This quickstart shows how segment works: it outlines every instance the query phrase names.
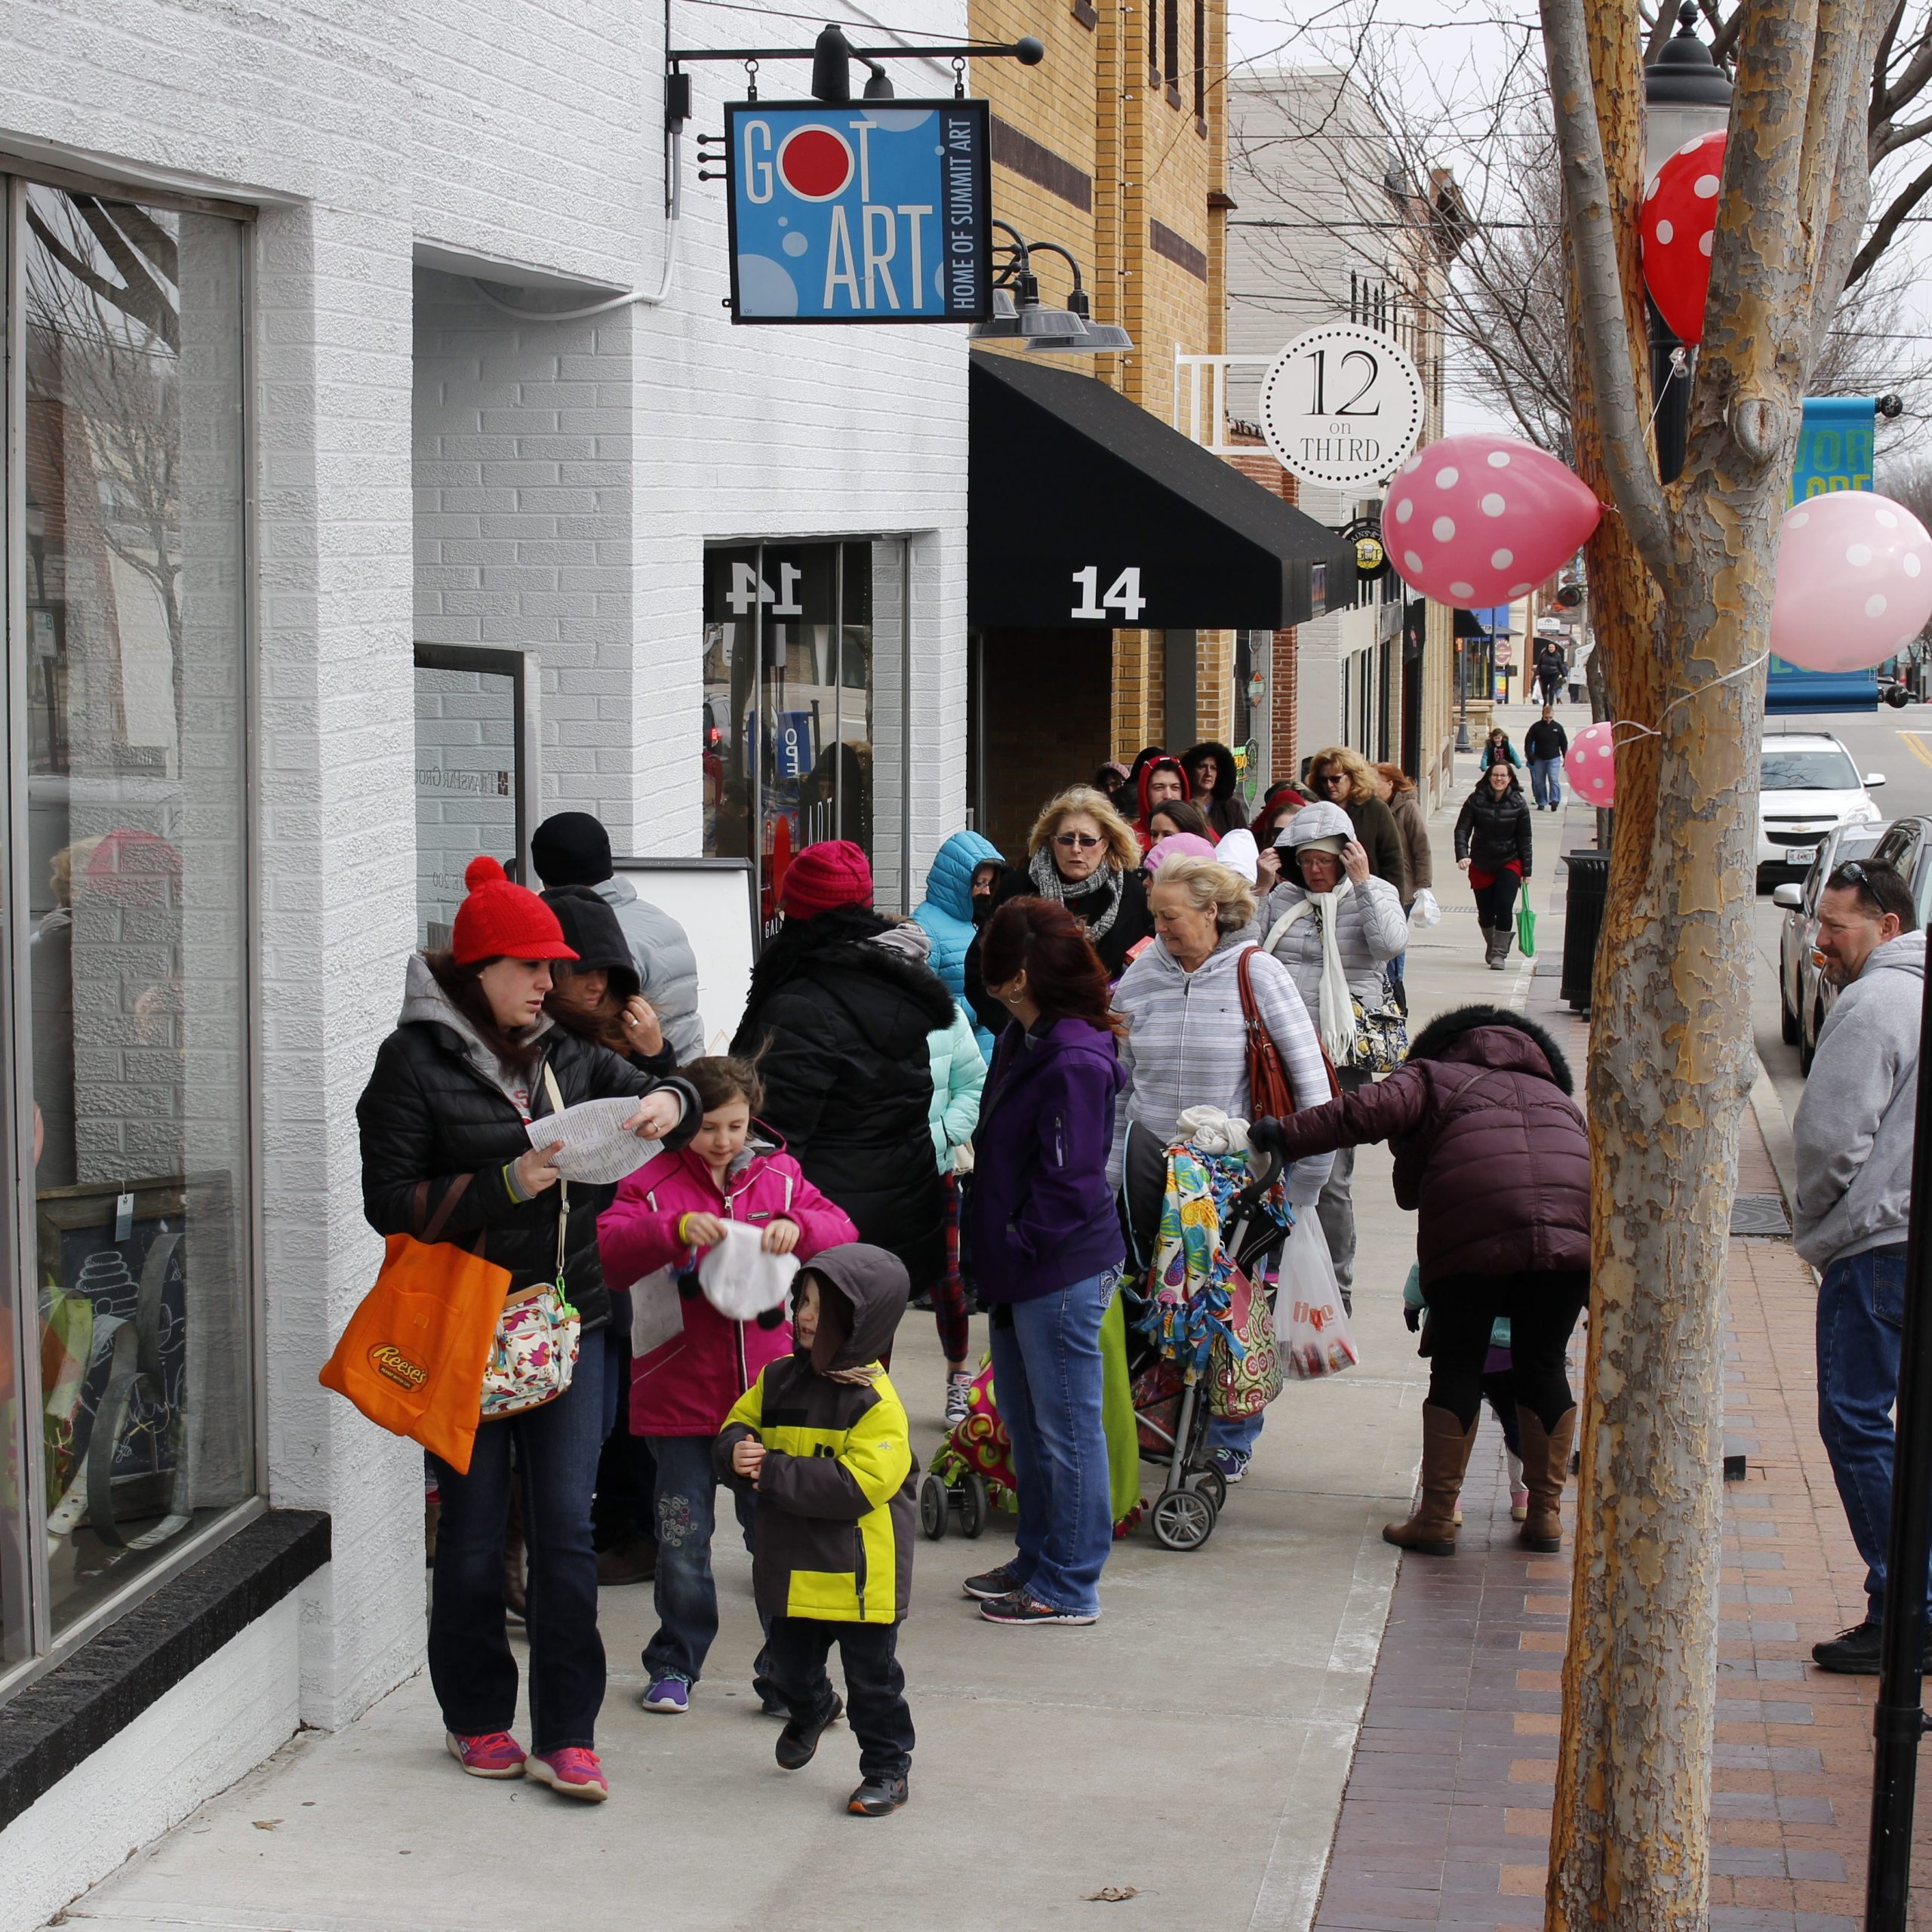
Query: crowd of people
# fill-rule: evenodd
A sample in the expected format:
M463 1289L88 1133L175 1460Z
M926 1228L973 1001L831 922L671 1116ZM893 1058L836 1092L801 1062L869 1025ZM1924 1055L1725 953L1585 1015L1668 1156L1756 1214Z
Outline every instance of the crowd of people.
M908 1303L931 1309L947 1371L943 1425L962 1426L975 1396L971 1315L983 1310L998 1421L1010 1444L1017 1520L1011 1557L961 1584L986 1621L1011 1626L1094 1623L1108 1553L1139 1492L1121 1284L1146 1278L1172 1210L1171 1152L1205 1117L1290 1160L1274 1265L1297 1242L1319 1244L1348 1307L1355 1272L1354 1149L1392 1140L1398 1199L1421 1210L1420 1297L1432 1363L1421 1503L1389 1540L1432 1555L1454 1550L1455 1497L1485 1395L1521 1459L1524 1541L1552 1549L1574 1417L1562 1361L1588 1281L1587 1147L1561 1054L1521 1017L1485 1006L1408 1035L1402 961L1418 903L1433 897L1429 838L1412 780L1338 745L1249 805L1229 747L1207 741L1177 755L1155 746L1048 798L1017 863L972 830L943 843L911 918L878 911L865 851L835 838L805 846L777 881L781 923L761 951L728 1053L706 1051L691 946L675 924L616 876L604 827L578 812L546 820L531 844L540 894L478 860L448 949L411 959L401 1013L360 1103L366 1211L380 1232L463 1246L508 1272L511 1299L549 1292L575 1312L577 1358L561 1394L479 1426L468 1468L434 1457L429 1666L451 1755L472 1776L534 1778L578 1799L608 1795L594 1732L605 1687L598 1585L651 1582L657 1625L643 1652L645 1711L687 1712L720 1628L711 1555L723 1487L751 1555L761 1642L749 1673L787 1769L804 1765L841 1713L860 1746L854 1814L880 1817L906 1801L914 1735L894 1639L907 1605L917 1467L889 1363ZM1476 892L1492 964L1531 856L1527 813L1506 737L1457 821L1455 851ZM632 1103L624 1124L657 1149L614 1186L564 1181L541 1121L597 1098ZM1266 1417L1215 1415L1206 1454L1224 1486L1242 1481ZM765 1266L795 1273L755 1315L713 1292ZM528 1635L529 1749L512 1734L519 1682L506 1617ZM1497 1324L1508 1324L1513 1380L1495 1367ZM846 1676L842 1701L826 1669L835 1642ZM1256 1086L1260 1049L1282 1086Z

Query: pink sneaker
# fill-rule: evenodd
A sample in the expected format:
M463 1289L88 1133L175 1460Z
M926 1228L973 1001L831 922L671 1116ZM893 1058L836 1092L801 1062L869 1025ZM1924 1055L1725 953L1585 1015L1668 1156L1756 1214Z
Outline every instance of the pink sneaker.
M608 1797L608 1784L595 1753L589 1749L565 1746L548 1754L532 1754L528 1761L528 1776L562 1795L592 1802L601 1802Z
M467 1735L446 1734L446 1748L469 1775L486 1779L508 1779L523 1775L526 1765L526 1754L507 1730Z

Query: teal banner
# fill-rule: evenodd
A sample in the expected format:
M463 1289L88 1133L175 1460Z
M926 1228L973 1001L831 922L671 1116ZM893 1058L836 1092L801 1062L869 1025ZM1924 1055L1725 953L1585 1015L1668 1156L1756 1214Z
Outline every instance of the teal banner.
M1876 399L1867 398L1807 398L1804 403L1790 491L1790 504L1833 491L1873 489ZM1765 688L1767 715L1872 710L1879 700L1876 672L1817 672L1798 669L1773 657Z

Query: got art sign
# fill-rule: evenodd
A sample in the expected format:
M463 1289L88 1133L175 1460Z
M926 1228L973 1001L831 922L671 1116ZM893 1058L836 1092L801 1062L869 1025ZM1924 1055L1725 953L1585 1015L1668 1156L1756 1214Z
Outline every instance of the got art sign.
M816 102L790 104L735 103L727 107L732 315L736 323L971 323L989 318L992 299L989 118L985 100L863 102L839 109Z

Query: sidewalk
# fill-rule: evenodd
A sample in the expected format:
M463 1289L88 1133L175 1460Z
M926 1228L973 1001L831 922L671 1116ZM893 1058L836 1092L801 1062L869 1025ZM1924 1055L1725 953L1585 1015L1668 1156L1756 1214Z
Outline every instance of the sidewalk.
M1746 1479L1726 1486L1717 1737L1712 1825L1712 1932L1857 1932L1862 1919L1875 1680L1830 1676L1809 1663L1810 1645L1863 1614L1862 1575L1817 1434L1812 1330L1816 1283L1786 1238L1734 1238L1727 1267L1726 1448L1747 1456ZM1407 1561L1398 1579L1315 1922L1316 1932L1414 1932L1423 1926L1517 1927L1542 1924L1571 1583L1570 1557L1538 1558L1521 1550L1509 1518L1500 1435L1486 1423L1463 1496L1466 1524L1454 1561ZM1554 978L1536 974L1528 1010L1553 1030L1581 1069L1588 1029L1556 1002ZM1740 1158L1740 1194L1777 1196L1778 1184L1755 1116L1747 1112ZM1916 1835L1915 1909L1932 1909L1932 1810L1921 1804Z
M1003 1630L980 1621L957 1592L961 1576L999 1561L1011 1520L998 1515L981 1542L920 1543L902 1650L919 1739L909 1807L877 1824L841 1815L857 1767L849 1734L835 1729L809 1770L788 1777L771 1763L776 1724L758 1714L746 1678L755 1640L746 1556L731 1538L716 1548L724 1626L689 1716L674 1721L640 1712L638 1653L652 1624L648 1590L606 1591L601 1614L612 1676L598 1739L614 1794L603 1807L572 1807L534 1785L466 1781L447 1758L426 1678L419 1675L341 1734L307 1734L69 1908L63 1922L269 1932L426 1932L551 1922L561 1912L591 1931L734 1932L749 1924L846 1928L854 1915L931 1932L1087 1924L1085 1903L1106 1887L1134 1888L1139 1907L1217 1932L1303 1932L1312 1919L1395 1580L1397 1554L1379 1536L1412 1497L1424 1375L1401 1316L1400 1289L1414 1253L1413 1220L1393 1209L1386 1150L1367 1149L1358 1164L1359 1371L1285 1395L1211 1542L1189 1555L1162 1552L1143 1528L1115 1548L1103 1583L1106 1618L1091 1629ZM1417 937L1408 978L1414 1020L1472 998L1506 999L1527 974L1489 973L1481 962L1470 897L1454 866L1448 814L1435 823L1441 924ZM943 1365L931 1323L911 1316L894 1361L923 1460L938 1442ZM1546 903L1559 821L1539 819L1537 900Z

